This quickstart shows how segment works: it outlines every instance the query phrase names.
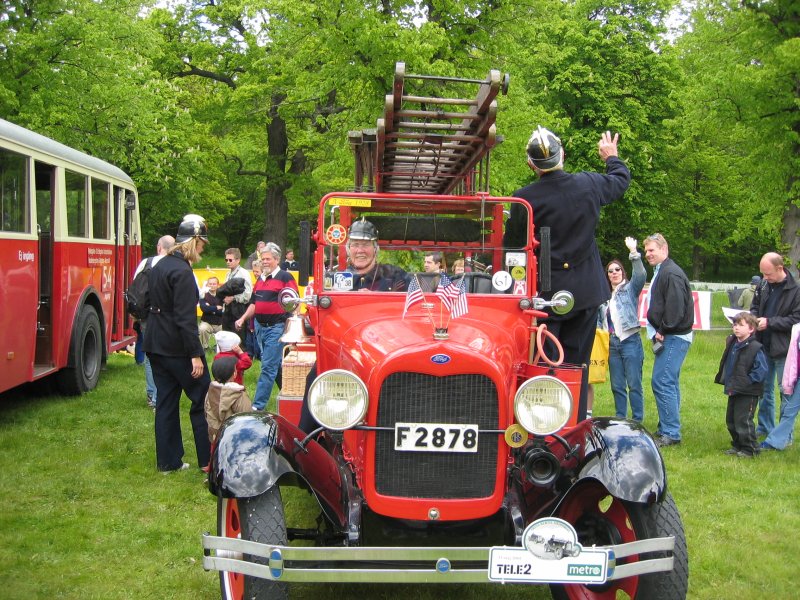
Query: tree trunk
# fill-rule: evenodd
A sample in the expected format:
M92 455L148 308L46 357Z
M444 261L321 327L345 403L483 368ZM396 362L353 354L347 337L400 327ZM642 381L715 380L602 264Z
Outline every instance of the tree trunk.
M792 172L789 176L787 183L787 194L789 197L789 203L783 215L783 226L781 232L781 241L788 247L789 269L792 275L796 278L798 277L798 264L800 264L800 238L798 234L800 231L800 208L797 204L799 199L794 195L793 190L797 182L798 176ZM800 144L793 144L793 154L796 162L800 154ZM795 134L800 134L800 122L793 127Z
M266 169L266 189L264 201L264 209L263 240L278 244L284 251L287 237L287 226L288 204L285 192L290 185L285 171L288 147L288 137L285 119L280 116L278 108L286 96L276 95L271 98L270 119L267 130L268 144L268 151Z

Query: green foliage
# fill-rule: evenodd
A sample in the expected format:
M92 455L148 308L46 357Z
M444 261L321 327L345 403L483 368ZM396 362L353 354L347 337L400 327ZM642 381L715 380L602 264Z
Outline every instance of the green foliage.
M736 4L714 1L700 3L691 16L692 31L682 36L678 43L686 78L681 115L673 123L678 144L676 166L677 198L694 216L691 220L695 244L705 256L718 256L726 250L731 258L745 254L748 258L772 249L789 250L795 262L800 256L794 245L796 236L791 208L797 204L798 196L794 183L798 169L800 118L797 111L798 89L795 83L800 69L797 40L790 31L797 19L797 3Z
M688 28L677 39L667 38L666 18L677 4L672 0L621 2L534 0L525 4L492 0L360 1L227 0L212 3L196 0L167 4L131 0L12 0L0 8L0 115L116 164L131 174L139 186L146 244L172 229L185 212L204 214L219 245L245 248L263 238L296 244L298 220L315 219L317 204L324 192L353 187L352 162L346 132L374 126L392 84L395 61L405 61L408 72L482 78L491 67L511 74L510 94L499 99L498 131L506 140L493 152L492 192L508 195L532 179L523 157L526 140L537 123L558 132L566 144L568 170L602 169L595 147L601 131L608 129L621 133L620 151L634 175L625 199L604 209L597 241L604 255L614 255L622 237L662 231L671 242L673 256L695 277L716 277L730 268L749 272L761 253L777 247L800 259L795 233L800 226L796 175L800 151L796 80L798 71L797 7L789 1L735 4L726 0L705 0L696 5Z

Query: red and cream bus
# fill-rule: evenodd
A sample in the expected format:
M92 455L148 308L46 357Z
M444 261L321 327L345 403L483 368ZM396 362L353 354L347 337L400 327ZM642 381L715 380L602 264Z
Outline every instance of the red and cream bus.
M61 392L75 394L95 388L107 355L135 341L122 297L141 254L141 238L136 189L132 179L119 168L0 118L0 392L54 374Z

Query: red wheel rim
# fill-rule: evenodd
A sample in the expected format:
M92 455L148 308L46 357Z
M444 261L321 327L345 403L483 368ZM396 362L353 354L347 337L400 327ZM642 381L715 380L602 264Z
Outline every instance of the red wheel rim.
M223 527L222 536L232 538L241 538L241 528L238 503L236 499L225 499L222 511ZM241 573L227 572L222 572L223 581L227 594L226 599L233 600L243 600L244 596L244 577Z
M593 540L579 539L583 545L594 543L599 545L625 543L636 541L637 537L629 512L622 501L613 497L598 483L586 485L568 498L559 511L559 517L575 525L580 538L584 525L590 525L594 533ZM638 577L631 577L609 582L601 586L565 585L564 590L571 600L616 600L620 591L629 598L635 598L638 587ZM638 556L632 556L626 561L636 561Z

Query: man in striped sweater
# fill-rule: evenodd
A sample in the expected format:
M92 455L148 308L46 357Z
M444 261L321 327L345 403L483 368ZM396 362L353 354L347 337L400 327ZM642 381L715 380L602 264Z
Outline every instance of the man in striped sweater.
M284 344L279 340L284 331L285 322L289 316L283 309L278 300L279 294L283 289L290 288L297 291L297 284L290 273L280 269L281 250L275 243L267 243L261 252L262 267L263 272L255 284L249 306L243 316L235 322L237 330L241 330L251 317L255 316L255 328L256 340L261 350L261 370L253 400L253 409L263 410L269 400L275 380L281 366Z

